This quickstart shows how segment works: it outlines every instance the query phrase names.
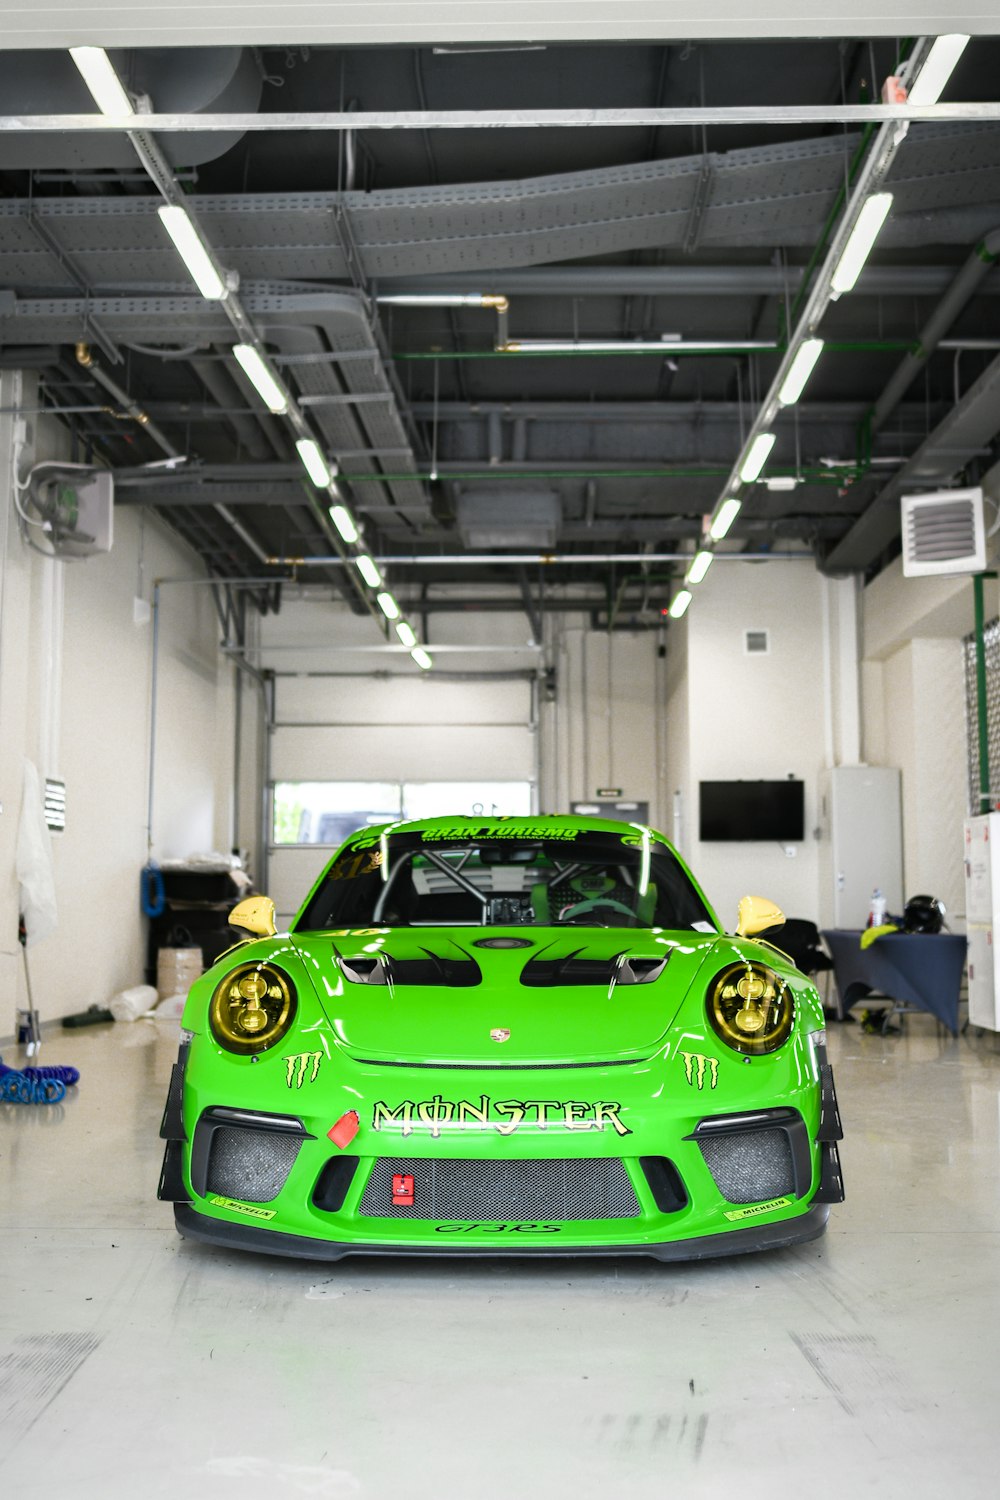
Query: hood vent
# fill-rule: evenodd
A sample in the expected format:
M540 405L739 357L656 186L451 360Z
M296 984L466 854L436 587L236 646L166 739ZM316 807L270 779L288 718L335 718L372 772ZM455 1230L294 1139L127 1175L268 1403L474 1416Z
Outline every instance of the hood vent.
M659 978L666 966L669 955L642 957L621 953L606 959L589 958L583 955L584 950L577 949L558 957L546 958L539 956L528 961L521 973L521 984L530 987L600 985L610 989L616 985L650 983Z
M337 963L345 978L352 983L393 987L402 986L472 987L481 984L482 973L474 959L464 954L460 957L438 955L427 949L422 949L423 957L398 959L384 952L373 957L363 956L347 958L337 953Z

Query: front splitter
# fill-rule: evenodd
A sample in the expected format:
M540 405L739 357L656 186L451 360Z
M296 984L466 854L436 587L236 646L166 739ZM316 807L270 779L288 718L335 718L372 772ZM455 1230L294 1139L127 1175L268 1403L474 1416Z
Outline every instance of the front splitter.
M207 1217L196 1212L189 1203L174 1203L176 1229L182 1236L211 1244L280 1256L331 1262L353 1254L364 1255L446 1257L543 1257L647 1256L664 1262L697 1260L783 1248L812 1240L824 1233L829 1215L829 1204L815 1202L806 1213L794 1219L662 1244L567 1247L461 1246L421 1247L318 1240Z

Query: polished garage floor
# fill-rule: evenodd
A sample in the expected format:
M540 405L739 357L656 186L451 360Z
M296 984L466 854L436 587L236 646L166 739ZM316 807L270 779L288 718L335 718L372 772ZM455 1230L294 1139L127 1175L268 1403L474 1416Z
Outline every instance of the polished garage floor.
M177 1037L176 1022L121 1024L48 1036L41 1061L75 1063L84 1077L62 1107L0 1106L0 1487L4 1495L275 1500L301 1495L333 1500L494 1500L502 1495L567 1500L790 1496L795 1486L811 1497L995 1497L1000 1489L1000 1063L992 1038L950 1040L927 1017L910 1018L903 1037L866 1036L857 1025L832 1029L831 1048L849 1137L843 1150L849 1202L834 1211L826 1238L799 1249L690 1266L662 1266L649 1260L442 1262L352 1259L331 1266L236 1254L180 1240L154 1194L160 1159L158 1124Z

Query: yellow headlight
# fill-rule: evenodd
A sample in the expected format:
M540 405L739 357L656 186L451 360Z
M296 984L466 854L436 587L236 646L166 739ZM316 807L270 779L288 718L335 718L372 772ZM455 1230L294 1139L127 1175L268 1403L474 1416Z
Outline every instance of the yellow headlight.
M775 1051L789 1038L794 1018L794 1003L792 994L785 982L772 969L760 964L744 962L731 965L719 973L712 983L707 999L708 1018L716 1033L726 1045L743 1054L760 1055Z
M243 1055L266 1051L282 1039L291 1026L296 1011L296 995L292 983L278 968L266 963L241 966L231 971L218 986L212 998L209 1011L209 1022L214 1037L226 1050Z

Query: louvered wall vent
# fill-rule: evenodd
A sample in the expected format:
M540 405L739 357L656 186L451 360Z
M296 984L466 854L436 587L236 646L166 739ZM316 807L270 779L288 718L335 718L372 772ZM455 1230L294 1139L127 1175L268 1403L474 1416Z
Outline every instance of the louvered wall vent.
M907 577L976 573L986 568L986 548L982 491L979 487L902 497L903 574Z
M746 654L769 654L769 638L767 629L746 629L744 637L744 648Z

